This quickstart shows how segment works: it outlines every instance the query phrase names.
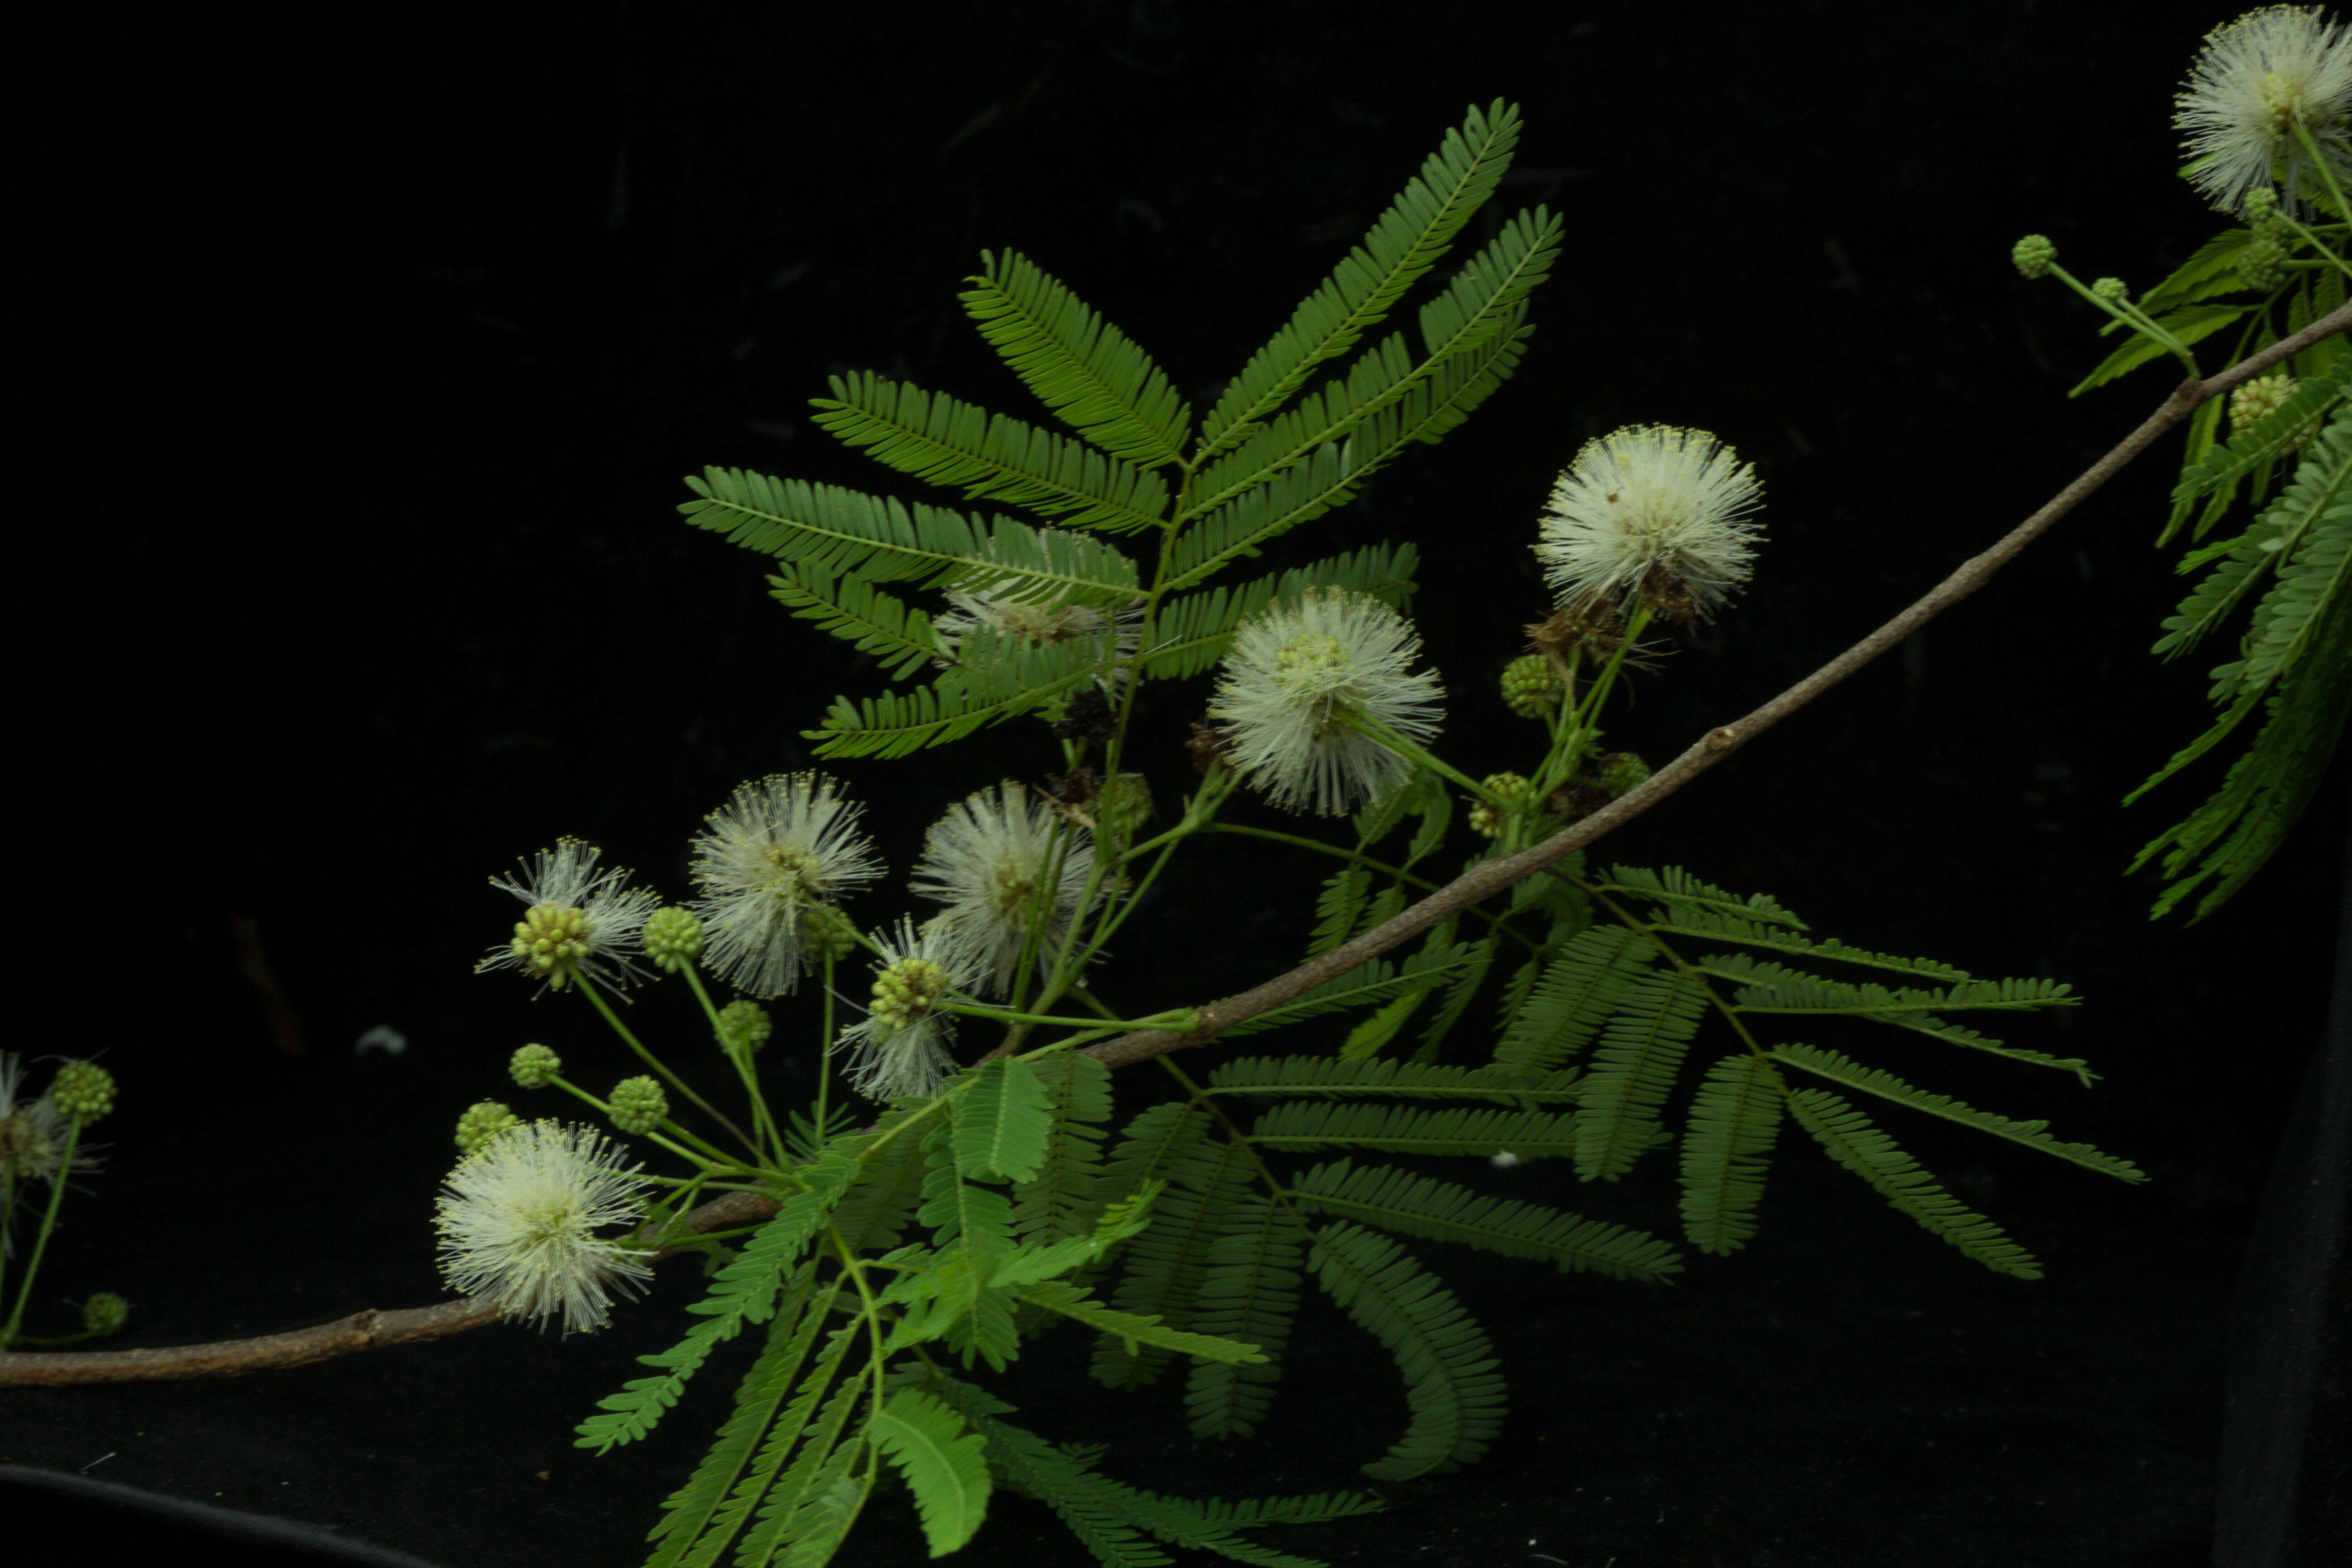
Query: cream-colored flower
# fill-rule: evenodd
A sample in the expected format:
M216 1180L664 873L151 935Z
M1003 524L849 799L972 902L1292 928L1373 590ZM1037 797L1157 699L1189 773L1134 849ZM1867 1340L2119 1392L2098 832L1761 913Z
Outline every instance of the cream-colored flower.
M1409 771L1407 762L1352 722L1366 720L1419 746L1437 731L1443 689L1433 672L1412 672L1420 641L1411 623L1377 599L1339 589L1309 589L1296 602L1274 606L1236 630L1208 714L1230 732L1233 765L1278 807L1339 814L1363 804Z
M946 1044L952 1036L953 1016L941 1006L950 991L969 991L978 976L976 964L932 922L919 931L904 918L895 933L877 933L875 942L881 952L867 1016L842 1034L842 1043L853 1052L846 1068L853 1087L869 1097L885 1101L898 1097L930 1095L957 1066Z
M611 1225L635 1225L646 1217L645 1184L602 1134L588 1127L542 1121L516 1126L481 1145L453 1170L436 1206L443 1272L450 1287L469 1297L496 1302L504 1316L541 1323L560 1311L566 1333L600 1328L607 1321L614 1295L637 1295L652 1273L642 1253L596 1231Z
M1762 489L1751 468L1708 433L1669 426L1630 426L1588 443L1555 484L1533 548L1562 605L1592 595L1605 597L1629 616L1636 600L1672 618L1707 616L1748 578L1759 527L1747 516L1759 502Z
M2298 128L2307 134L2338 186L2352 187L2352 142L2347 142L2347 115L2352 115L2352 26L2324 21L2317 7L2272 5L2247 14L2210 34L2176 100L2175 125L2185 133L2186 175L2219 211L2242 214L2250 191L2274 187L2282 206L2294 212L2324 187Z
M617 868L596 868L601 850L567 837L552 849L541 852L519 880L491 879L492 885L513 894L530 906L509 943L495 948L477 966L477 972L512 967L559 990L579 976L613 988L644 977L630 958L646 921L661 901L652 891L625 886L629 872Z
M693 841L691 874L704 896L692 906L704 925L706 960L711 968L748 994L768 998L794 991L804 963L803 923L878 877L882 866L871 843L855 826L862 807L839 796L834 779L806 773L769 777L740 785L727 805L709 816L707 829Z
M1040 958L1048 957L1076 913L1095 862L1091 836L1020 783L1008 782L956 804L930 830L911 885L917 894L942 901L948 908L929 923L995 994L1009 987L1025 942L1034 941ZM1055 886L1050 895L1044 893L1049 876Z

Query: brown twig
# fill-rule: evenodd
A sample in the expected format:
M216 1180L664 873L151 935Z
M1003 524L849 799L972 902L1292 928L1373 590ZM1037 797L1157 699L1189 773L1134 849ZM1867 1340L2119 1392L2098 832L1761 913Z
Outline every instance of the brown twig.
M1995 573L2198 405L2352 324L2352 306L2347 306L2210 379L2183 382L2143 424L2060 493L1988 550L1969 561L1910 606L1808 677L1744 717L1711 730L1639 787L1544 842L1506 859L1484 863L1377 928L1276 979L1200 1009L1207 1026L1196 1032L1139 1031L1088 1047L1087 1052L1114 1068L1206 1041L1225 1027L1263 1014L1424 931L1444 917L1507 889L1631 820L1905 639L1928 620L1984 585ZM224 1376L306 1363L357 1351L441 1337L497 1321L496 1306L463 1299L424 1310L367 1310L320 1327L254 1339L158 1350L32 1353L0 1352L0 1387ZM734 1193L691 1210L682 1223L698 1232L731 1228L768 1217L775 1204L755 1194Z

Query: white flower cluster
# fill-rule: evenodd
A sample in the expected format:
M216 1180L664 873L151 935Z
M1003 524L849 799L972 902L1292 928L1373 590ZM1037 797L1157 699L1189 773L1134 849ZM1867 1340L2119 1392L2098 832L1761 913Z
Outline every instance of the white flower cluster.
M882 866L870 841L855 826L862 807L841 797L835 782L824 774L772 775L739 787L726 805L709 815L707 830L694 839L691 873L703 895L693 907L706 927L708 958L714 970L751 996L772 997L793 991L803 968L803 923L820 905L834 904L878 877Z
M593 1129L544 1121L516 1126L481 1145L452 1172L436 1208L444 1275L450 1287L469 1297L496 1302L505 1316L540 1323L561 1311L566 1333L603 1327L614 1292L636 1295L652 1272L641 1253L595 1233L603 1226L643 1221L645 1183L620 1166L621 1154Z
M477 972L512 967L559 990L579 976L614 988L644 976L629 956L646 922L660 901L652 891L626 887L627 871L617 868L596 868L601 851L575 838L564 838L552 849L541 852L519 880L492 879L492 885L515 895L530 906L509 943L493 949L477 966Z
M2234 214L2245 212L2247 195L2258 188L2275 188L2281 208L2291 212L2307 202L2313 189L2304 178L2325 169L2339 186L2352 187L2352 142L2347 141L2347 115L2352 115L2352 26L2325 22L2317 7L2273 5L2249 13L2210 35L2176 100L2176 122L2191 162L2184 172L2216 209Z
M1000 995L1008 988L1025 943L1046 961L1076 916L1095 864L1091 835L1018 782L1006 782L994 790L982 790L954 806L930 829L912 884L913 892L944 902L947 908L925 925L955 952L958 971L970 969ZM1031 933L1041 901L1048 905L1041 931ZM1050 879L1054 892L1042 895Z
M1534 549L1561 605L1592 595L1612 600L1627 615L1638 597L1676 586L1687 590L1696 615L1708 616L1749 576L1759 527L1747 515L1760 502L1761 488L1751 468L1708 433L1669 426L1630 426L1588 443L1555 484Z

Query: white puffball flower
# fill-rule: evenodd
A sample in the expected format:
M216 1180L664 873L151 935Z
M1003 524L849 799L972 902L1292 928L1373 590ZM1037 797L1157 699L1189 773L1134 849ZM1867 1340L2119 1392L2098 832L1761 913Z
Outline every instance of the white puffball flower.
M477 973L513 967L559 990L579 976L614 989L644 975L629 958L646 921L661 901L651 890L626 887L627 870L616 868L596 868L601 850L568 837L535 857L519 879L491 879L491 884L514 895L530 906L509 944L494 948L477 966Z
M621 1153L594 1128L541 1121L517 1126L482 1145L452 1171L436 1207L443 1273L449 1286L467 1296L497 1303L503 1316L541 1323L560 1310L566 1333L598 1329L607 1321L613 1294L637 1295L653 1274L642 1252L595 1233L601 1226L640 1224L646 1215L646 1182L620 1165Z
M1049 873L1055 884L1043 929L1034 940L1040 959L1047 958L1076 913L1095 863L1091 836L1020 783L1008 782L956 804L929 831L910 887L915 893L947 904L945 910L929 922L996 994L1009 988Z
M1368 719L1417 745L1425 744L1438 728L1443 688L1434 672L1410 670L1421 648L1412 623L1375 598L1335 588L1308 590L1297 602L1274 606L1237 629L1208 710L1211 721L1231 731L1233 765L1278 807L1337 815L1370 800L1410 771L1405 760L1349 722L1353 718Z
M2323 21L2318 8L2275 5L2251 12L2210 34L2176 100L2175 126L2185 133L2184 149L2191 160L2183 172L2218 211L2242 214L2249 192L2272 184L2284 162L2284 181L2276 186L2280 205L2291 211L2312 193L2302 182L2312 158L2295 132L2299 123L2307 132L2339 184L2352 184L2352 145L2347 145L2347 117L2352 110L2352 27Z
M875 879L883 868L872 844L855 826L863 806L840 797L836 782L825 775L805 773L768 777L739 786L727 805L709 815L707 829L693 840L691 875L704 896L691 905L705 928L705 961L740 990L766 999L794 991L803 965L802 921L816 905L835 903Z
M1635 599L1685 588L1696 614L1708 615L1748 578L1760 527L1746 515L1760 503L1761 486L1751 468L1707 432L1667 426L1637 425L1587 443L1556 483L1538 524L1539 541L1532 547L1562 605L1593 595L1613 601L1628 615Z
M847 1069L853 1088L877 1100L932 1094L957 1066L946 1045L952 1034L953 1016L940 1006L950 991L969 991L977 978L977 968L969 956L932 921L919 931L903 917L895 933L877 933L873 940L881 953L867 1017L843 1033L840 1041L853 1052Z

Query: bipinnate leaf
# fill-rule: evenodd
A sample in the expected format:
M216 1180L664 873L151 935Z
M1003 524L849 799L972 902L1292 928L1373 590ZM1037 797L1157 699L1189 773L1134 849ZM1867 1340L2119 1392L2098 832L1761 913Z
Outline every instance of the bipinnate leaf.
M912 1493L932 1558L947 1555L965 1544L983 1522L991 1485L981 1436L968 1430L957 1413L933 1395L916 1389L901 1389L876 1416L868 1431L873 1444L901 1471Z
M955 1098L952 1105L954 1157L958 1174L967 1180L1026 1183L1044 1166L1053 1129L1053 1108L1046 1088L1026 1065L1001 1057L978 1068L969 1087Z

